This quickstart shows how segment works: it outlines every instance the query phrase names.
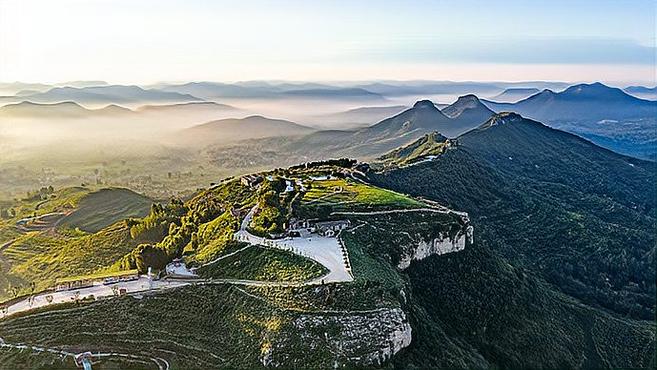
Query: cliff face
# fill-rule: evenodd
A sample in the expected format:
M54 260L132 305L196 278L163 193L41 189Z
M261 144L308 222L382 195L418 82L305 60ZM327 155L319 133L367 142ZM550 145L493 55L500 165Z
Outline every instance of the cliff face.
M365 311L326 312L318 314L303 314L292 321L290 330L286 334L268 341L261 352L261 363L268 367L290 367L303 359L297 359L293 353L297 356L320 351L326 351L325 361L320 367L341 367L345 365L356 365L360 366L381 365L402 349L410 345L412 337L411 327L403 310L399 308L383 308L375 310ZM290 351L295 346L294 351Z
M397 266L400 270L404 270L409 267L412 261L418 261L433 255L439 255L461 251L466 248L466 244L472 244L474 239L474 230L471 225L467 225L453 237L440 232L438 237L427 241L423 240L413 247L409 249L401 257Z

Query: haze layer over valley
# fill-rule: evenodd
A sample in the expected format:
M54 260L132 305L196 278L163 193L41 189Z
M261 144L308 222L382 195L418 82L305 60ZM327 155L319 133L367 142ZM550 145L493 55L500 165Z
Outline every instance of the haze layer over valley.
M149 1L0 0L0 370L385 369L655 369L657 365L657 96L654 0L448 1L153 0Z

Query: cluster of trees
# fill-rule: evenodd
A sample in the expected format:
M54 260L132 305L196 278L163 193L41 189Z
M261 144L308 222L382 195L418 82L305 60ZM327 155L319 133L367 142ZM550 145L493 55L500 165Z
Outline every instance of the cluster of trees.
M149 239L145 236L156 236L150 240L161 240L154 244L147 243L139 245L119 262L120 267L124 269L132 269L136 268L143 272L147 270L149 266L155 269L163 269L168 262L175 258L182 256L183 251L196 250L199 240L198 231L200 226L218 217L226 211L225 199L217 195L223 192L206 192L186 203L174 198L168 205L164 206L157 204L153 205L150 214L142 220L128 220L131 236L135 238Z
M185 206L184 202L179 199L174 198L167 205L163 205L156 203L152 205L149 215L142 219L129 219L125 221L130 230L131 237L134 239L140 238L152 240L161 240L168 232L172 225L179 224L181 217L188 212L188 208Z
M322 161L310 162L305 163L300 165L289 167L293 170L298 169L309 169L321 167L326 166L335 166L345 168L352 168L357 162L357 160L348 158L342 158L338 159L331 159Z
M254 216L249 226L252 232L258 235L264 236L268 234L275 234L284 232L285 224L288 218L289 203L293 197L293 192L281 194L286 188L286 182L281 178L275 178L272 180L265 180L258 189L258 211Z
M32 192L28 191L26 194L26 199L24 200L31 201L38 200L42 200L46 199L54 193L54 189L52 185L46 187L44 187Z

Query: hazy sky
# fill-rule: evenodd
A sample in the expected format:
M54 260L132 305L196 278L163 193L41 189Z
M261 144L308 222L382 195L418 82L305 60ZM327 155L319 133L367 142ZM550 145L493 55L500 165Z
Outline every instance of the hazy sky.
M655 84L656 0L502 1L313 1L107 0L0 0L0 81L54 82L71 80L98 79L119 83L146 83L158 81L283 79L290 80L443 79L460 80L522 80L541 79L579 81L636 82Z

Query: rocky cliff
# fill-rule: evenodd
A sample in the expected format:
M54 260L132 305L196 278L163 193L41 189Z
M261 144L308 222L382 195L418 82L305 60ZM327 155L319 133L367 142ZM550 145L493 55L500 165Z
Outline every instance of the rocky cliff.
M381 365L395 354L410 344L412 337L412 330L405 313L401 308L383 308L367 311L325 312L317 314L304 314L297 317L292 323L292 330L285 335L267 341L261 356L261 363L268 367L292 367L296 361L292 353L301 354L327 351L331 353L322 367L341 367L345 365L372 366ZM290 348L294 345L303 347L291 352Z
M461 251L466 248L466 244L472 244L474 237L474 230L471 225L467 225L454 236L450 236L442 232L437 233L439 236L428 241L422 240L415 246L406 250L406 253L402 255L397 266L399 269L404 270L409 267L412 261L418 261L423 259L432 255L439 255Z

